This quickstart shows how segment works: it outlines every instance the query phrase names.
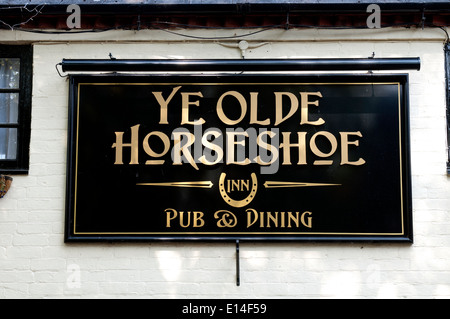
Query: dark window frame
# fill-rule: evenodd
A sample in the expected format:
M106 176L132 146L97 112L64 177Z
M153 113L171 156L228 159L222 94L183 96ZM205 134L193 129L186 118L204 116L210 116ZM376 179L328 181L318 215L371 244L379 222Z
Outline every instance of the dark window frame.
M446 105L447 127L447 143L448 147L447 150L448 154L447 169L447 174L450 175L450 43L446 43L444 48L445 54L445 61L446 83Z
M0 45L0 58L20 58L20 84L17 93L19 93L19 107L18 124L13 125L9 124L0 124L0 127L17 127L17 154L16 159L0 159L0 173L13 174L27 174L29 170L29 154L31 127L32 82L33 64L33 48L29 45ZM0 90L0 92L9 93L10 89Z

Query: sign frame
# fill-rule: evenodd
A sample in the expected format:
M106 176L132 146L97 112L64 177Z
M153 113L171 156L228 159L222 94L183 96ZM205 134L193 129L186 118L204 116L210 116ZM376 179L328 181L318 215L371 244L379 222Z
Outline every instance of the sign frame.
M195 74L190 76L185 74L155 75L137 75L79 74L81 75L70 75L68 137L66 203L65 242L94 242L105 241L109 242L120 241L138 242L165 241L282 241L309 242L359 242L394 242L413 243L413 229L410 154L409 119L409 107L408 74L303 74L281 75L277 74L247 75L223 74L218 75L204 74ZM266 235L259 233L252 236L243 236L239 234L225 235L216 234L205 235L188 232L184 235L171 236L170 234L144 234L140 235L123 232L108 232L80 233L76 231L76 221L75 214L77 202L77 182L79 122L79 115L80 83L120 83L130 81L130 83L147 83L149 79L158 80L162 83L180 83L191 79L195 82L209 84L222 81L233 84L248 82L250 79L255 82L268 83L293 82L318 84L322 83L333 84L377 84L381 83L398 84L398 101L400 162L401 212L402 233L391 234L355 233L343 233L333 232L318 234L313 232L309 235Z

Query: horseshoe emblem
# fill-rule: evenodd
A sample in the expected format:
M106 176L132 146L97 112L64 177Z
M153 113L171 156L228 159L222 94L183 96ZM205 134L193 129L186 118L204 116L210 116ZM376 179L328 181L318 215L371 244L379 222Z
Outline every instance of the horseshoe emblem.
M251 203L255 196L258 188L258 183L257 178L255 173L251 173L251 188L250 193L245 199L237 201L228 196L225 189L225 183L226 173L222 173L220 176L219 183L219 187L220 193L224 201L231 206L238 208L244 207L245 206Z

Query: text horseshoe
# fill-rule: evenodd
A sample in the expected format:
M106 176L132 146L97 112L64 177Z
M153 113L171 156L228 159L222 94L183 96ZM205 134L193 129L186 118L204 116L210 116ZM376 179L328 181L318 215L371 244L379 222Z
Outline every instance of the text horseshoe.
M251 203L254 198L255 198L258 187L258 183L256 174L254 173L251 174L251 188L250 193L247 197L242 200L237 201L237 200L232 199L229 195L227 195L225 188L225 183L226 173L222 173L219 180L219 187L220 193L225 202L231 206L238 208L244 207L245 206Z

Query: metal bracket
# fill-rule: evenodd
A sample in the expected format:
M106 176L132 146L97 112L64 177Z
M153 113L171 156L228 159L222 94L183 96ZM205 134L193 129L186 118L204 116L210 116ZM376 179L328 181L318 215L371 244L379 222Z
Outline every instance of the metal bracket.
M242 59L245 59L246 55L248 49L253 49L258 48L265 45L270 44L267 42L256 44L254 44L250 45L247 41L243 40L236 44L236 43L231 44L229 43L224 43L218 42L218 44L224 47L231 48L237 48L241 50L241 55Z
M423 8L422 11L421 26L422 30L424 30L426 18L425 15L425 8Z
M372 56L368 57L368 59L374 59L375 57L375 52L372 52ZM373 70L369 69L368 72L369 74L373 74Z
M239 244L239 240L236 240L236 285L239 286L240 286L240 259Z

